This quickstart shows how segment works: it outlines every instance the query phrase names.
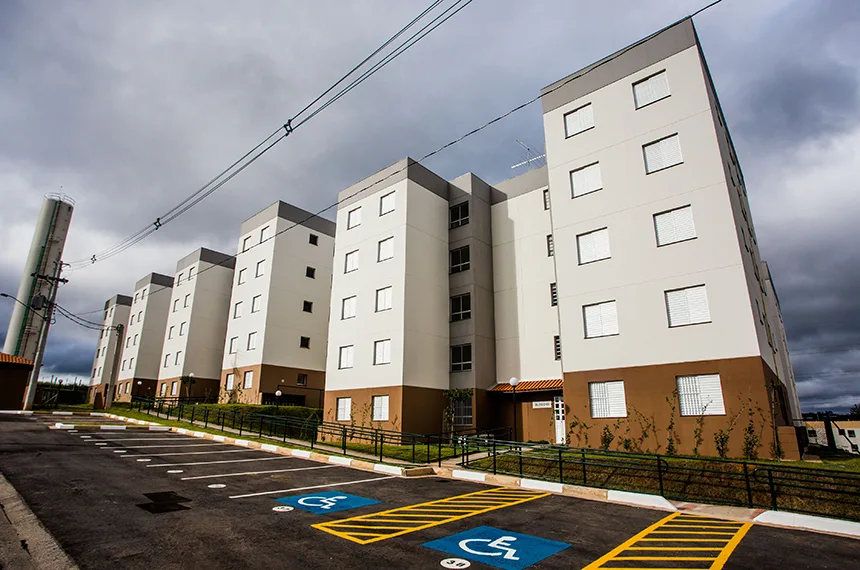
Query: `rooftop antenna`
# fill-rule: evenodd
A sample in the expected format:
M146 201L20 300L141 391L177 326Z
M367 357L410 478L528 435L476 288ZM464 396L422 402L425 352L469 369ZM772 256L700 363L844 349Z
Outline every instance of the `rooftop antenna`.
M545 159L546 155L545 153L539 154L527 144L519 140L515 140L525 151L525 160L512 166L511 169L515 169L521 167L526 166L530 169L536 168L546 163Z

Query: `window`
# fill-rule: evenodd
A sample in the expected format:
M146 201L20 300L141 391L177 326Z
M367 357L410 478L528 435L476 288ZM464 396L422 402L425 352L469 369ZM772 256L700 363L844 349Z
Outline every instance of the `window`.
M354 271L358 269L359 261L359 250L354 251L350 252L345 255L345 268L344 273L348 273Z
M233 319L240 318L242 314L242 307L243 301L239 301L234 304Z
M351 296L342 300L342 320L350 319L356 317L357 297L355 296Z
M175 365L179 365L180 363L181 357L182 355L182 351L177 351L174 362Z
M178 393L179 386L179 382L174 380L171 384L171 395L175 397Z
M256 349L257 339L257 332L251 332L248 336L247 346L247 350L254 350Z
M568 138L588 130L594 127L593 107L590 103L579 108L564 115L565 129L565 136Z
M626 400L624 386L624 381L617 381L595 382L589 383L589 390L591 414L591 418L618 418L627 416Z
M560 361L562 357L561 350L561 341L559 335L554 335L554 354L555 360Z
M131 336L127 337L126 348L129 348L132 338L133 337L129 337Z
M98 370L98 375L101 376L102 371L102 367L99 367Z
M132 369L133 367L135 358L133 357L129 359L129 369Z
M344 398L337 398L337 421L349 421L351 418L351 398L348 397Z
M687 240L696 239L696 234L691 205L682 207L653 215L657 242L658 247Z
M469 202L467 201L451 206L449 210L450 214L450 228L452 229L469 223Z
M665 297L669 326L672 327L711 322L705 285L692 287L665 292Z
M658 73L633 84L634 101L636 109L640 108L670 96L669 86L666 72L662 71Z
M592 338L615 335L619 334L617 314L616 300L585 306L583 308L585 330L585 338Z
M253 385L253 371L249 370L244 372L243 377L243 389L251 389Z
M191 266L193 267L189 267L188 274L188 279L189 281L193 279L193 275L194 273L195 267ZM144 289L144 293L145 295L145 291Z
M300 339L300 348L310 349L310 339L309 337L301 336Z
M143 300L146 296L146 288L143 288L141 292L141 300ZM114 309L111 309L111 313L112 311ZM190 279L190 275L189 273L189 277Z
M387 421L389 416L389 396L372 396L372 421Z
M121 370L125 371L124 370L126 369L127 361L125 360L122 361ZM95 370L93 375L95 376Z
M349 345L347 346L343 346L339 348L339 356L338 369L347 369L353 367L354 345Z
M450 271L452 274L469 270L470 268L470 254L469 245L449 251L450 253Z
M813 438L817 438L817 434L816 430L812 429L808 429L807 432L808 437Z
M142 311L140 311L137 316L137 320L139 324L142 320Z
M136 293L134 299L133 304L135 304L138 302L139 298L139 293ZM105 316L105 319L107 319L107 313Z
M242 249L242 253L248 250L250 246L251 235L243 239Z
M237 284L240 285L245 283L246 281L246 268L244 268L239 270Z
M379 289L376 292L376 300L375 311L378 312L389 310L392 308L393 296L393 290L391 286Z
M184 305L182 305L186 308L189 306L190 302L191 294L186 294L185 298L184 299Z
M312 245L317 246L318 244L318 235L313 234L309 234L309 244Z
M297 385L300 386L305 386L307 385L308 375L304 373L298 373L297 376Z
M168 367L171 354L170 353L166 353L168 354L165 354L163 365L164 368Z
M264 275L265 264L265 260L261 260L256 264L255 277L259 278L260 277Z
M676 134L648 144L643 146L643 152L645 163L645 169L648 174L683 163L683 159L680 145L679 136Z
M225 386L226 390L233 390L235 385L235 375L232 373L230 373L226 375L226 381Z
M128 324L133 325L134 323L134 319L135 315L133 313L130 318L130 323Z
M599 163L594 163L570 172L572 196L574 198L597 191L602 189L602 181Z
M554 256L554 246L553 237L551 234L546 236L547 251L547 255L550 257Z
M682 376L677 377L677 385L681 416L716 415L725 415L725 410L719 374Z
M305 300L304 302L303 300L303 312L312 313L313 311L313 302Z
M471 344L451 346L451 372L467 371L472 369L472 349Z
M167 385L166 383L162 383L160 387L160 396L164 397L165 396L166 396L167 389Z
M358 226L361 224L361 206L348 212L347 217L347 228L348 230Z
M374 342L374 365L390 364L391 360L391 339L385 339Z
M451 297L451 321L454 322L471 319L471 294L469 293L464 294Z
M174 334L175 326L170 326L168 330L168 340L172 339L174 336Z
M181 283L184 275L184 273L180 272L176 281L176 283L177 285Z
M172 312L176 312L177 311L179 307L178 302L179 304L179 299L175 299L173 303L173 307Z
M390 237L385 239L378 242L378 262L393 258L394 254L394 237Z
M97 368L94 368L93 371L92 377L95 378L97 375Z
M544 210L549 210L550 208L550 196L549 189L544 189L543 192L543 202Z
M845 430L841 428L837 428L837 435L844 437L845 435Z
M454 426L469 426L473 423L472 406L472 398L464 400L458 400L453 403L454 415Z
M577 235L577 244L579 265L585 264L607 259L611 258L610 244L608 234L608 227L583 234Z
M855 438L855 434L856 434L855 430L850 429L846 431L849 438Z
M183 322L180 324L179 335L180 336L184 336L186 333L186 328L187 322Z
M133 345L137 347L139 335L137 334L135 334L133 341Z
M269 238L270 234L270 226L266 226L260 230L260 243L261 243L265 241Z
M262 300L261 295L257 295L252 298L251 313L256 313L260 311L261 303L262 305Z
M313 279L315 279L315 273L316 269L312 267L308 266L306 268L306 277Z
M558 298L557 283L551 283L550 286L551 302L551 306L558 306Z
M238 337L232 337L229 342L229 348L228 353L231 354L235 354L237 351L237 345Z
M380 216L384 215L391 212L395 210L395 192L390 192L380 198Z

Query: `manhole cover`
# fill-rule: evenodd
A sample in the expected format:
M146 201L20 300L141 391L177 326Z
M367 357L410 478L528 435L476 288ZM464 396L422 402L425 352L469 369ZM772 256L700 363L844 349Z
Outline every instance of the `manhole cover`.
M449 569L463 569L468 568L472 565L470 562L464 559L458 558L449 558L441 561L440 565L444 568Z
M275 512L289 512L294 510L294 507L290 506L282 505L281 506L277 506L272 509Z

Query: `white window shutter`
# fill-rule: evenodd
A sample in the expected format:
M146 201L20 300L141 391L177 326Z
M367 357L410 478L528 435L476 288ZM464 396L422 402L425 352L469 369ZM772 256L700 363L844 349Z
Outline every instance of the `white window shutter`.
M602 180L599 166L599 162L571 172L572 196L576 197L598 190L602 188Z
M596 254L594 244L593 234L589 233L583 235L577 236L578 249L579 255L579 263L582 264L596 260Z
M623 381L606 382L608 404L610 417L627 417L626 400Z
M597 260L604 259L611 257L608 233L608 229L606 228L593 232L594 237L593 239L596 258Z
M584 307L585 333L586 338L601 336L602 332L600 313L600 305L592 305Z
M602 333L604 335L613 335L619 333L616 302L612 301L600 305L601 311Z
M566 136L570 137L589 129L594 126L593 109L591 103L565 115L565 124Z
M649 80L652 96L655 101L670 95L667 73L663 72L651 77Z
M709 322L710 318L706 287L703 285L684 289L665 292L669 323L670 327Z
M605 382L594 382L589 384L589 388L591 405L591 414L593 418L602 418L609 417L609 409L606 384Z
M703 408L701 413L708 415L720 415L725 414L725 410L720 378L716 373L711 375L702 375L698 377L701 403Z
M670 95L667 73L665 71L639 82L633 84L635 105L637 109Z
M676 326L685 325L690 323L690 314L685 290L666 291L666 299L669 323L669 327Z
M646 173L650 173L659 170L665 167L665 163L663 157L661 145L660 146L659 142L650 144L644 147L644 153L646 169Z
M686 289L690 320L691 323L702 323L711 321L706 289L705 285Z
M676 134L663 139L643 146L645 164L647 173L651 173L683 162L680 144L679 136Z

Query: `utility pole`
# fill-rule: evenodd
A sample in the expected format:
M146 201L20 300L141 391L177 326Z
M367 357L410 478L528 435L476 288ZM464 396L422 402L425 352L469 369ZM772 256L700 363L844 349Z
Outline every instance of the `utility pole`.
M119 365L124 328L123 324L118 324L116 327L117 340L113 357L112 369L104 399L104 405L103 409L107 410L111 407L119 369Z
M57 276L53 276L38 274L32 274L33 277L43 279L52 284L50 298L46 302L43 296L34 297L31 301L31 307L37 310L43 305L46 311L41 323L37 348L33 366L24 399L23 410L32 410L34 404L35 396L50 324L52 319L57 292L60 283L65 284L69 280L58 277L63 267L61 265L57 272Z

